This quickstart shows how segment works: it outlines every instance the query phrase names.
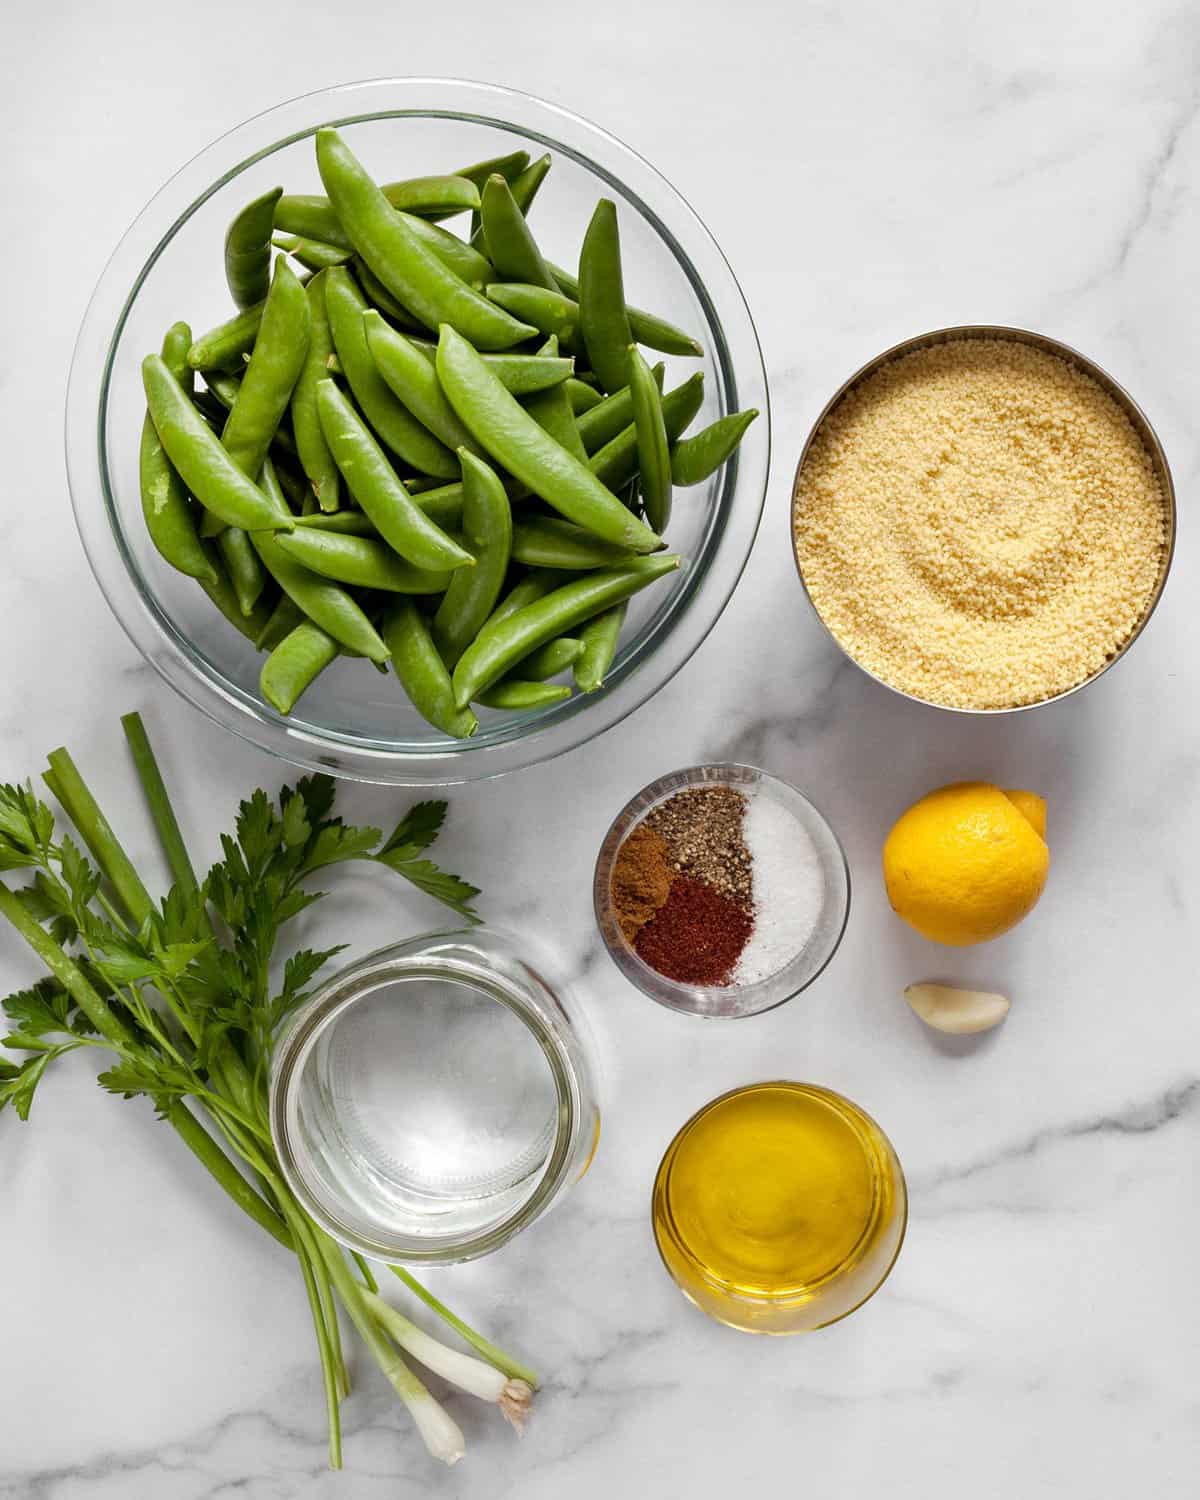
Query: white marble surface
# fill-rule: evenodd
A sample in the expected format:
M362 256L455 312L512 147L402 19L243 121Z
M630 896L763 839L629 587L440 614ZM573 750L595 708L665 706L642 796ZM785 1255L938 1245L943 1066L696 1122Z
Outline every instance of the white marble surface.
M158 684L109 617L74 537L60 452L61 404L73 335L108 250L160 181L221 130L289 94L379 72L457 72L543 92L608 125L658 164L707 219L741 279L763 336L775 409L776 466L751 571L711 640L655 702L589 749L498 784L455 792L444 856L486 886L489 916L554 933L585 997L606 1072L606 1129L597 1165L569 1203L500 1256L431 1280L543 1368L548 1383L525 1443L459 1403L472 1451L452 1474L434 1469L383 1386L367 1369L346 1411L346 1473L325 1473L320 1392L299 1282L283 1257L234 1214L146 1109L102 1096L81 1059L49 1084L28 1128L0 1119L0 1495L6 1500L315 1500L319 1497L712 1497L789 1488L823 1496L1127 1497L1193 1494L1200 1462L1200 1303L1196 1291L1200 1014L1195 978L1200 771L1195 667L1200 570L1189 516L1197 478L1200 15L1170 0L986 4L642 3L482 5L69 3L47 0L6 17L4 357L0 599L6 623L0 775L22 777L67 739L139 852L149 844L119 747L118 712L140 706L163 742L189 830L206 856L237 792L280 779L278 765L224 736ZM811 418L846 373L896 337L954 321L1022 322L1078 344L1130 386L1157 425L1176 472L1185 519L1174 576L1159 614L1129 660L1081 697L1007 722L964 720L902 703L843 664L804 610L783 536L790 470ZM705 1027L656 1009L626 986L598 948L587 899L591 856L613 810L650 775L707 756L747 758L795 780L823 806L847 843L857 889L843 951L808 997L756 1021ZM863 1102L892 1134L912 1180L911 1235L886 1291L850 1322L805 1340L757 1341L711 1326L683 1302L658 1267L646 1221L647 1192L662 1146L694 1107L728 1085L781 1073L831 1084ZM1036 916L1009 938L961 957L930 950L889 916L877 873L878 846L893 814L931 785L967 775L1040 788L1050 801L1051 883ZM1014 995L1011 1020L975 1046L941 1045L903 1006L902 984L932 972L985 980ZM387 890L354 920L358 949L432 914ZM404 797L357 788L348 808L383 821ZM13 941L0 935L0 977L8 987L29 972ZM324 931L341 927L367 887L343 885Z

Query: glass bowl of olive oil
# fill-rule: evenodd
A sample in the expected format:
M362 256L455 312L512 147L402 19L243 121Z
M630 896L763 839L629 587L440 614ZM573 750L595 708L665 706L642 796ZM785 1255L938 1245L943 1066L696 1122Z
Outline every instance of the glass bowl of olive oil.
M669 1273L692 1303L715 1320L750 1333L788 1334L815 1330L847 1316L872 1296L888 1276L899 1254L907 1222L907 1195L902 1169L890 1141L874 1120L848 1098L815 1085L777 1081L732 1090L707 1104L683 1126L668 1148L657 1174L652 1201L652 1221L657 1246Z

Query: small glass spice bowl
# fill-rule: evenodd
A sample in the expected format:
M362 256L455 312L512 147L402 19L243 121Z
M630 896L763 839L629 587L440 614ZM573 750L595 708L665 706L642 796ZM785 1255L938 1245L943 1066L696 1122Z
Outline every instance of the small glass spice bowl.
M625 977L646 995L668 1008L703 1018L738 1018L756 1015L781 1005L808 987L823 972L839 947L849 915L850 883L847 859L837 836L819 810L794 786L760 769L732 762L690 767L673 772L649 784L625 805L612 823L600 847L594 874L593 898L597 922L608 952ZM652 811L683 790L707 787L731 787L749 798L766 797L775 802L782 813L794 819L808 839L819 871L822 890L819 908L806 941L781 967L756 981L715 986L684 983L669 978L644 961L623 932L613 900L612 879L618 857L627 837Z
M559 982L526 940L484 927L426 934L378 951L334 975L298 1012L276 1050L270 1085L270 1129L287 1183L310 1215L347 1248L388 1262L453 1262L472 1259L498 1248L544 1213L589 1168L598 1142L599 1117L580 1021L569 1014Z

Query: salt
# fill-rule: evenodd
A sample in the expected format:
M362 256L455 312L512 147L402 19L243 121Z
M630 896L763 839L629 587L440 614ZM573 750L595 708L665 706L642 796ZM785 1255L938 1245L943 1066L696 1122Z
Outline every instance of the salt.
M771 978L801 953L815 931L824 903L824 880L818 853L806 828L779 802L759 789L749 799L742 834L752 857L753 895L756 922L749 940L738 961L733 978L734 985L750 985Z

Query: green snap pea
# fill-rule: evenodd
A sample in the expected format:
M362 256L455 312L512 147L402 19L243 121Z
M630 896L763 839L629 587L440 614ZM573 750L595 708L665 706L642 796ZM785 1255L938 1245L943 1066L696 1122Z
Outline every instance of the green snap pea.
M526 681L506 679L477 694L475 701L482 706L504 711L527 711L550 706L565 700L571 696L571 688L566 684L556 684L538 681Z
M620 490L632 480L637 473L638 453L636 428L631 424L589 458L589 468L611 490ZM675 441L692 421L703 402L703 372L697 372L662 398L663 417L669 441Z
M211 370L204 372L203 377L206 389L215 397L226 413L231 409L237 397L241 381L241 372L235 374Z
M678 441L671 452L671 471L674 482L682 486L699 484L715 473L737 448L745 432L758 414L757 409L748 409L718 419L691 438Z
M334 129L327 128L317 131L317 161L322 180L337 213L358 254L399 302L432 330L447 322L482 349L505 349L529 336L532 330L480 295L429 250L409 224L419 221L394 209Z
M426 490L415 489L416 481L405 481L404 485L416 507L443 530L453 531L461 525L462 516L463 492L461 482ZM380 535L370 518L361 511L346 509L331 514L300 516L296 525L342 534L369 536L374 537Z
M148 534L157 551L170 565L186 575L215 584L219 576L197 534L195 520L186 487L167 456L148 412L143 424L139 457L139 474L142 508ZM191 393L192 375L186 358L191 342L191 331L186 323L178 322L168 330L162 345L163 362L186 394Z
M455 738L468 738L476 732L479 723L466 704L456 708L450 675L422 615L410 599L399 599L388 611L382 627L384 638L391 652L392 667L415 709L426 721Z
M282 194L282 187L277 187L252 200L234 218L227 229L224 246L226 280L235 303L241 310L255 305L267 296L270 274L270 255L275 206Z
M453 678L455 703L462 708L535 649L625 599L681 565L679 556L659 554L653 557L639 557L619 567L596 572L569 583L497 623L484 628L456 665Z
M340 475L324 436L317 409L316 386L327 375L326 365L334 351L325 300L326 277L320 271L307 285L305 292L310 318L310 339L305 360L291 397L292 427L301 464L322 511L333 512L337 510L340 497Z
M462 465L464 542L475 558L474 568L458 570L452 577L433 620L432 635L447 667L451 669L488 619L500 595L509 565L513 527L509 498L498 476L488 464L464 448L458 452Z
M413 178L382 184L381 191L392 207L417 215L439 218L470 210L477 210L480 206L480 186L470 178L457 174L449 174Z
M615 657L628 606L625 601L588 621L579 631L583 649L573 668L575 684L583 693L596 691L602 686Z
M542 256L507 181L498 173L487 179L482 191L480 211L484 237L490 258L499 277L507 281L537 285L557 293L558 287Z
M164 450L189 492L206 508L227 525L253 530L292 529L294 522L283 501L274 502L238 466L213 433L159 355L149 355L142 363L143 382L150 414Z
M280 545L285 554L310 571L345 585L389 592L419 595L444 594L457 574L421 570L404 561L379 539L298 526L295 531L280 539ZM474 573L478 569L463 569L458 572Z
M270 652L305 619L304 615L290 598L285 594L281 594L275 604L262 630L255 640L256 647L261 651Z
M628 386L604 398L590 410L577 415L577 426L587 453L593 454L624 431L633 421L632 394ZM665 374L665 365L657 364L652 371L661 390Z
M582 654L584 644L580 638L571 636L560 636L534 651L519 661L513 671L513 677L523 680L543 682L553 678L572 667Z
M288 405L309 349L311 319L306 292L284 258L277 261L256 342L222 433L222 443L238 467L251 479L256 479Z
M387 446L414 469L446 479L456 479L461 471L452 451L434 437L397 398L381 374L368 346L364 325L365 301L345 268L332 268L326 275L325 301L333 343L357 403L371 426Z
M271 615L271 608L261 599L249 616L243 615L236 593L220 562L220 555L214 545L205 548L213 565L214 575L212 580L206 578L197 580L214 606L236 629L252 643L256 643L266 626Z
M433 572L474 564L472 558L431 520L416 498L410 496L358 414L332 380L324 380L317 388L318 410L328 444L349 489L386 542L413 565Z
M504 387L466 340L447 325L442 329L437 358L437 373L449 400L478 443L513 476L565 516L601 538L642 553L653 551L660 545L660 538L622 505L619 499L598 480L591 470L547 435Z
M568 397L573 411L577 417L593 409L605 399L600 392L589 384L570 376L565 383Z
M361 511L345 509L331 514L315 514L298 518L297 529L312 530L340 535L378 537L379 534L368 516Z
M579 327L590 365L597 374L606 392L615 392L628 383L628 348L633 338L625 308L616 207L612 200L602 198L597 204L585 235L580 255L579 296Z
M580 438L570 400L564 383L538 393L526 399L524 409L543 430L581 463L586 464L588 456Z
M531 567L576 571L615 566L630 560L632 555L628 549L602 541L570 522L553 517L532 517L515 523L513 528L512 553L513 560Z
M626 313L633 339L641 345L665 353L686 357L703 357L703 346L685 332L665 320L626 303ZM580 288L579 279L567 270L550 263L550 269L562 291L569 297L578 299Z
M306 616L342 645L375 661L387 661L389 653L387 647L355 600L342 588L297 563L280 548L275 538L268 533L256 532L251 534L251 542L264 566L279 586ZM264 464L263 481L268 490L278 484L269 460Z
M353 262L354 275L368 303L383 313L397 326L411 333L427 333L423 325L404 308L379 281L361 258L356 256Z
M577 340L579 329L579 305L560 292L552 291L544 287L522 283L491 283L486 288L486 294L495 304L523 321L533 331L556 336L564 349L573 349Z
M311 684L339 655L339 646L336 640L311 621L303 620L273 648L262 667L260 675L260 690L264 699L281 714L286 716Z
M570 580L570 573L552 569L537 569L530 572L513 587L488 618L486 624L490 626L498 623L538 600Z
M551 168L552 160L550 154L546 154L527 165L518 176L511 180L512 191L514 199L523 214L527 215L535 197Z
M222 557L227 575L233 586L243 616L251 616L266 587L266 574L246 531L233 527L227 527L217 536L217 545Z
M570 377L575 361L569 357L495 353L480 356L505 387L514 395L527 395L563 382ZM437 345L422 338L411 337L408 342L432 364L436 363Z
M663 410L663 400L647 362L632 343L628 351L629 384L632 397L642 503L648 522L660 533L665 530L670 518L672 498L671 457Z
M529 164L529 155L527 151L519 150L481 161L456 169L452 175L469 179L481 192L484 184L491 175L498 173L510 182L516 179Z
M282 250L310 270L318 272L331 266L343 264L352 257L353 253L350 249L327 244L321 241L288 234L274 235L272 242L275 247Z
M188 353L188 364L195 370L242 370L244 354L248 354L254 345L265 304L265 299L205 333L193 342Z
M363 325L368 348L382 377L395 396L419 422L452 450L463 448L478 454L477 445L452 408L440 386L434 365L417 350L402 333L390 327L376 311L368 310L363 316Z

